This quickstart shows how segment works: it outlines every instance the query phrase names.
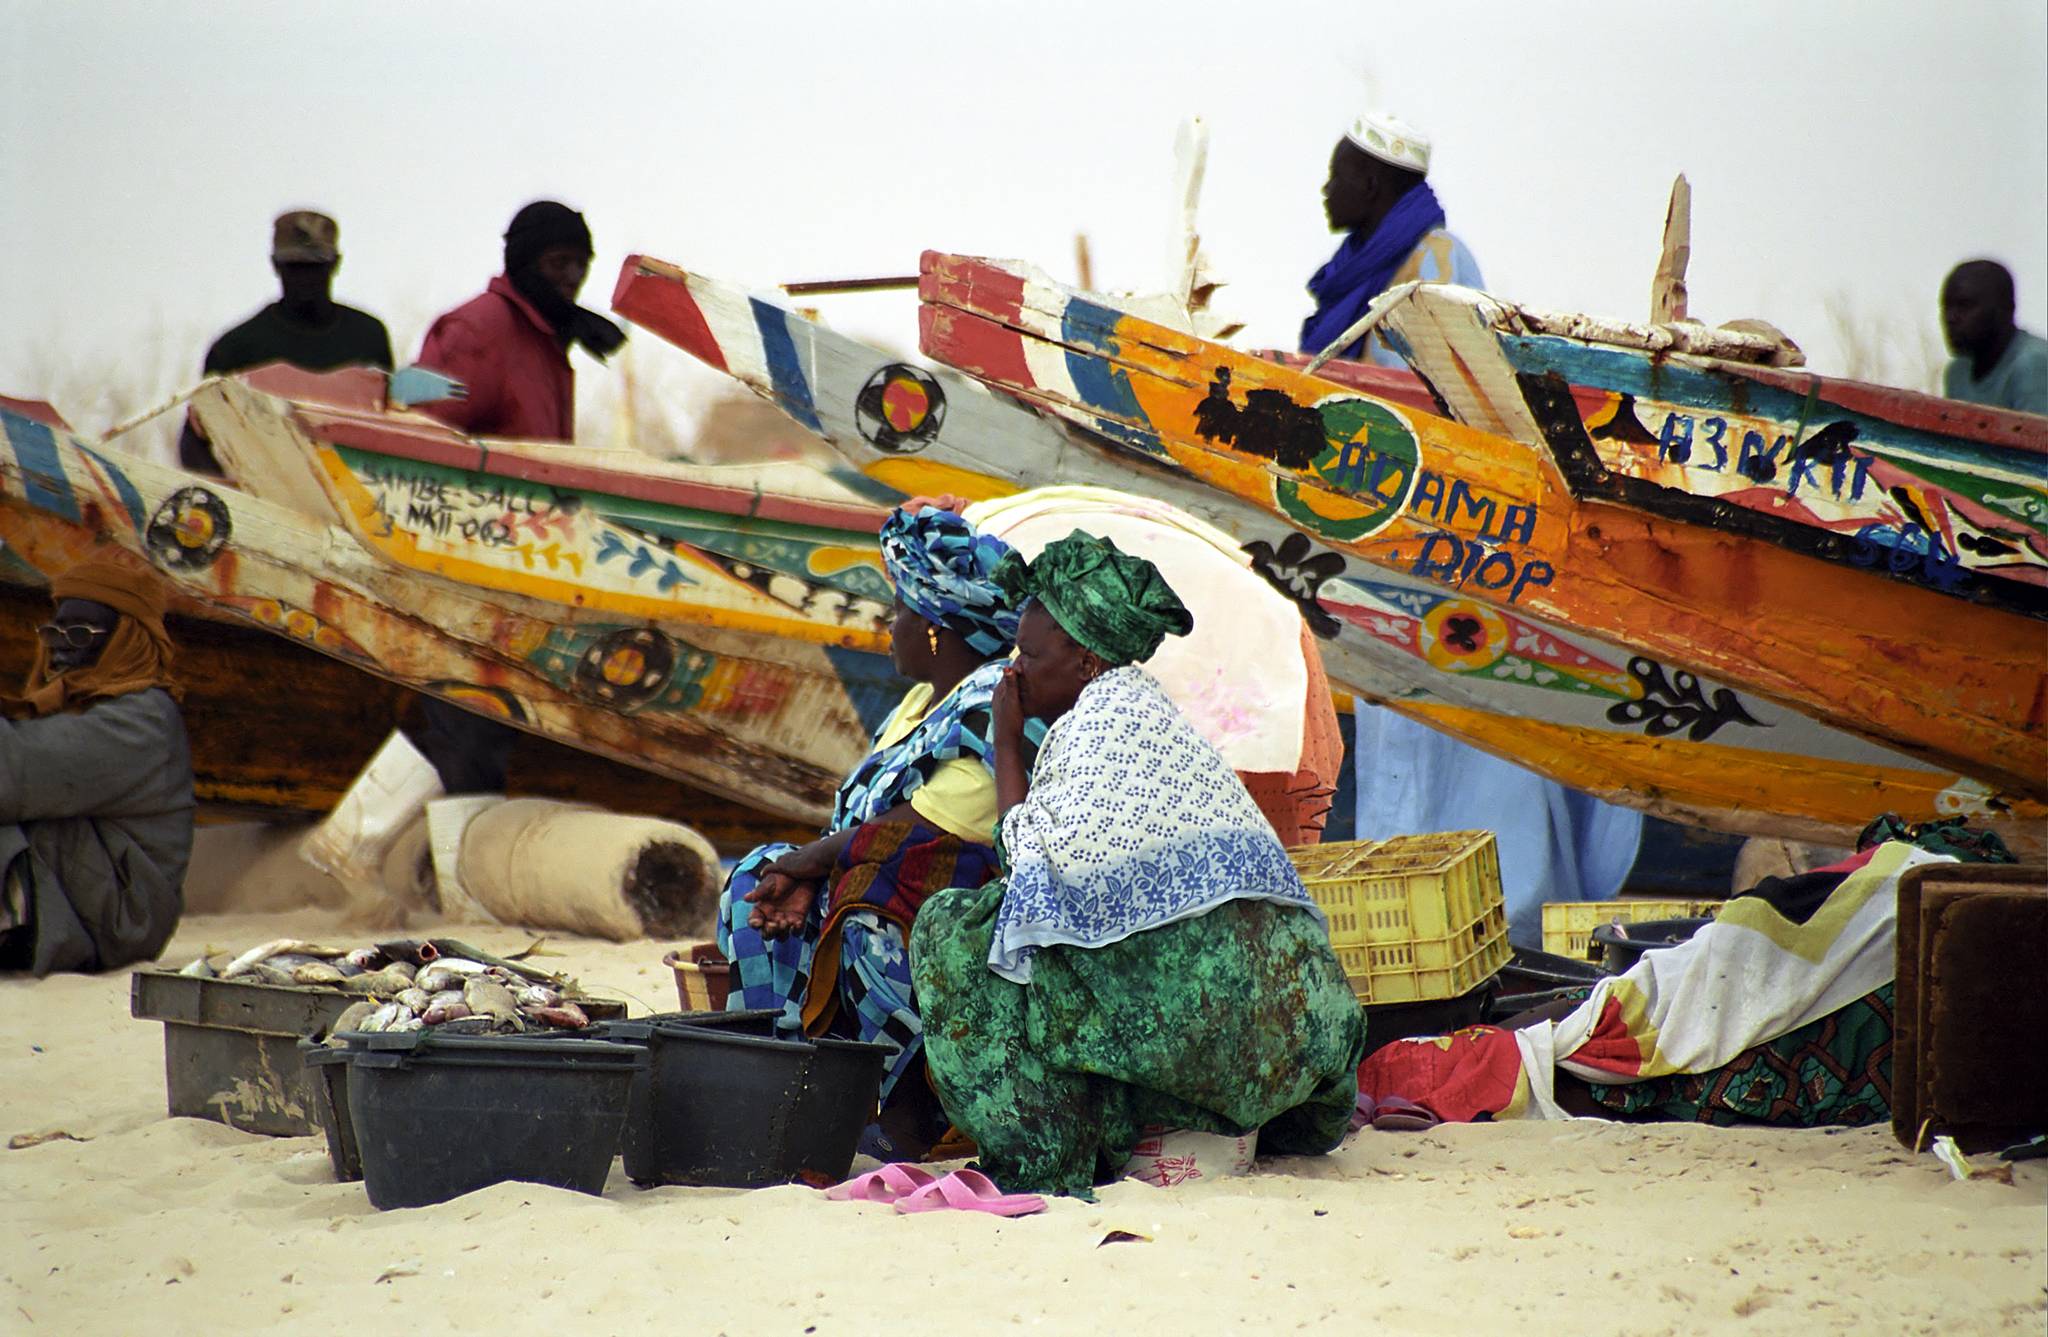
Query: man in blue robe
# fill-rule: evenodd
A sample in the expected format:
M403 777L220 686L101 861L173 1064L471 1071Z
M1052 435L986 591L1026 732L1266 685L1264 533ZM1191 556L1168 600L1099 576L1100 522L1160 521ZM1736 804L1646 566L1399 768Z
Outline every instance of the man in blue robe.
M1384 708L1359 703L1352 752L1357 784L1356 838L1365 839L1459 829L1484 829L1496 832L1513 942L1538 946L1543 902L1611 899L1626 879L1640 846L1643 817L1552 781ZM1468 247L1445 228L1446 214L1427 181L1431 143L1415 129L1390 115L1368 114L1355 123L1333 149L1323 200L1331 230L1346 234L1336 252L1308 283L1317 308L1302 325L1301 352L1318 354L1362 317L1373 298L1396 284L1419 280L1483 287L1480 270ZM1364 354L1380 365L1404 366L1393 347L1377 331L1342 352L1349 359Z

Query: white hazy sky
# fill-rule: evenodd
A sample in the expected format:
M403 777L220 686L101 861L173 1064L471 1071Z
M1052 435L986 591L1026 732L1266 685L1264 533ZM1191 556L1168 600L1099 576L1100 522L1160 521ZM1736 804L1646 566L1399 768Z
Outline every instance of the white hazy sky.
M923 247L1030 259L1071 280L1074 233L1087 232L1102 287L1149 287L1165 269L1171 141L1182 117L1203 114L1213 131L1202 231L1248 343L1291 346L1307 304L1301 285L1331 248L1317 198L1329 147L1359 108L1384 104L1433 136L1436 190L1501 296L1556 308L1641 317L1671 177L1683 169L1694 183L1692 313L1710 321L1760 315L1788 330L1822 371L1862 370L1917 384L1938 352L1935 291L1955 260L1990 254L2015 270L2023 324L2040 329L2048 299L2048 8L2038 0L1716 0L1712 3L1457 2L908 3L617 4L0 0L0 394L77 397L89 383L119 384L108 413L188 377L212 335L271 298L268 220L284 207L315 205L339 218L344 259L336 295L385 317L407 357L433 314L472 295L498 267L502 227L522 202L551 195L587 211L598 246L586 304L605 307L620 259L636 249L744 283L911 271ZM823 299L835 324L897 347L915 345L914 298ZM636 356L670 383L665 350L642 334ZM1860 360L1840 333L1842 315L1874 351ZM585 367L584 394L601 394L606 373Z

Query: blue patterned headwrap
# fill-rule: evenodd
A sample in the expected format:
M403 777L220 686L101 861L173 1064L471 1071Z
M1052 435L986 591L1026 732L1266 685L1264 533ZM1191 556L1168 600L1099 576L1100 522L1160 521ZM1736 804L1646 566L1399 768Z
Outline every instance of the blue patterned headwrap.
M892 513L880 531L880 546L887 573L903 603L927 621L960 634L977 651L987 656L1005 652L1014 645L1019 616L1016 604L990 577L996 566L1014 550L1001 539L982 533L954 512L927 507L914 516L900 508Z

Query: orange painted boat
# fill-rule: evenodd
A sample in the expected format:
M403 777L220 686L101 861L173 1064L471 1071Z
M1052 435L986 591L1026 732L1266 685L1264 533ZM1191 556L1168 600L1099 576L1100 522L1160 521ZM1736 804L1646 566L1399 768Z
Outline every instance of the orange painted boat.
M1165 501L1229 533L1257 571L1295 602L1318 637L1331 680L1344 688L1583 791L1660 815L1728 831L1845 844L1880 810L1919 820L1964 814L1998 828L2011 844L2039 847L2048 807L1945 767L1924 762L1656 657L1630 641L1598 637L1516 610L1500 610L1445 585L1317 547L1305 525L1197 479L1167 458L1138 455L1098 434L1037 411L945 365L914 366L741 287L638 255L622 265L613 309L750 388L828 445L867 479L899 491L994 497L1050 483L1084 483ZM1345 367L1370 378L1373 393L1410 408L1435 404L1427 387L1406 370Z
M2040 622L1804 555L1750 535L1693 525L1574 495L1556 459L1541 447L1489 434L1130 315L1017 264L927 252L920 290L924 352L1145 458L1255 505L1336 549L1407 577L1419 577L1508 614L1521 613L1650 651L1666 663L1739 686L1874 741L2033 800L2048 798L2048 639Z

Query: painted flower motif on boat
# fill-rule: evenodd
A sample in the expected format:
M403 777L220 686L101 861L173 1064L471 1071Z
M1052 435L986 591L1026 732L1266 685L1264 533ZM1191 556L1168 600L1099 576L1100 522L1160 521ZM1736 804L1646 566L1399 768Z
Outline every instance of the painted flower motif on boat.
M1485 676L1495 680L1622 701L1640 699L1644 686L1619 666L1583 648L1491 606L1429 591L1345 577L1323 584L1320 605L1346 623L1421 660L1440 672L1461 676Z
M1491 608L1465 600L1446 600L1426 614L1421 623L1422 656L1434 667L1454 672L1468 672L1490 668L1502 658L1509 642L1505 619Z

